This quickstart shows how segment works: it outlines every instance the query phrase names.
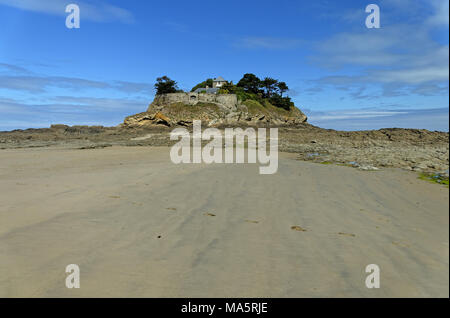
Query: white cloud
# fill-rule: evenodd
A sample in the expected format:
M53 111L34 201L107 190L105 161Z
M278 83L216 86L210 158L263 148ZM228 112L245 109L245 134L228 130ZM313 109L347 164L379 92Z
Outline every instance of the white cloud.
M124 23L130 23L134 22L133 14L128 10L102 2L86 0L75 2L79 5L82 19L85 19L97 22L105 22L118 21ZM65 8L69 2L65 0L0 0L0 5L4 5L24 10L56 15L66 15Z
M297 47L303 43L303 41L296 39L285 38L271 37L245 37L235 42L235 46L240 47L252 49L257 49L261 48L266 49L289 49Z
M434 109L416 109L380 110L363 109L353 110L325 111L312 111L304 110L308 117L308 122L323 128L349 131L354 130L369 130L393 127L400 128L409 128L445 131L449 131L449 112L448 108L436 108Z
M352 85L358 87L362 85L380 85L384 91L383 96L392 96L394 86L396 96L403 94L421 94L426 86L427 96L434 92L442 94L442 89L429 89L432 85L446 86L448 93L449 70L449 44L442 44L433 40L430 34L430 30L423 25L395 25L383 27L378 30L366 30L355 33L346 32L335 35L317 46L317 55L311 58L312 61L325 68L333 70L345 69L349 67L358 69L356 75L334 75L324 77L318 80L318 84L324 84L333 85L337 87L343 85Z
M50 76L31 73L31 72L19 66L5 63L0 63L0 89L4 89L34 93L42 93L46 91L50 88L58 88L74 90L93 89L107 89L130 94L137 94L154 95L154 86L148 83L144 83L123 81L114 81L108 82L84 79L82 78L55 76Z
M25 69L19 66L5 63L0 63L0 72L7 71L5 72L12 73L16 73L18 74L23 73L27 73L29 72Z
M360 110L342 110L338 111L324 112L317 114L311 114L309 120L318 121L334 120L351 119L357 120L358 119L362 119L383 117L396 115L401 114L405 114L408 112L402 111L382 111Z
M394 25L392 26L387 26L377 30L368 29L353 33L348 32L338 34L324 41L317 45L318 56L312 57L312 61L324 67L331 68L341 68L349 65L370 67L374 66L379 67L390 66L398 68L422 65L444 65L448 64L448 45L443 45L436 42L432 39L427 29L420 26L408 25Z
M449 0L432 0L431 3L433 7L434 11L434 14L428 19L428 23L432 25L440 26L449 27Z
M397 82L408 84L421 84L431 82L439 82L448 81L449 77L449 71L448 66L443 65L439 67L440 66L423 67L406 69L377 71L372 73L379 81L388 83Z

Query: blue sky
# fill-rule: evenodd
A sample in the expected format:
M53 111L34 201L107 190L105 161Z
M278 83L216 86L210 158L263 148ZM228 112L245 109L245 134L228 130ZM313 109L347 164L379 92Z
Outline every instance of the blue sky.
M287 82L290 88L289 94L295 102L309 117L309 122L325 128L348 130L375 129L387 127L418 128L448 131L449 103L448 85L449 81L449 9L448 0L322 1L234 1L154 1L130 0L124 1L0 0L0 130L47 127L55 123L113 126L121 123L125 116L144 111L154 96L153 85L157 76L167 75L179 83L180 88L189 90L196 84L210 77L221 76L236 83L244 73L253 73L260 77L270 76ZM66 29L65 6L70 3L78 4L81 12L81 29ZM367 29L365 8L370 2L379 5L381 12L381 29Z

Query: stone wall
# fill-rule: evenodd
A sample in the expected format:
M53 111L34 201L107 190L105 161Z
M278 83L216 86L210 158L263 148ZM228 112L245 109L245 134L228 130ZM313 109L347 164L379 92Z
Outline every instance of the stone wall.
M231 111L236 110L238 103L237 96L234 94L216 94L194 93L170 93L172 94L167 94L156 96L153 102L150 106L149 111L152 106L161 106L176 103L181 103L189 105L195 105L198 103L213 103L226 108Z

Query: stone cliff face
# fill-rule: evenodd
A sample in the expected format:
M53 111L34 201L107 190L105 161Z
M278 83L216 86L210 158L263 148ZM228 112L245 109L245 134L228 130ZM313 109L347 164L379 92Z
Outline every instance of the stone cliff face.
M236 110L238 104L238 100L236 95L232 94L217 94L195 93L173 93L171 94L167 94L156 96L153 102L150 106L147 111L151 111L159 107L163 107L170 104L181 103L187 105L196 105L200 103L210 103L219 105L223 108L231 111Z
M262 105L256 101L250 100L242 102L238 100L236 95L232 94L221 94L175 93L156 96L146 112L127 117L122 125L124 127L140 127L149 125L182 126L188 126L192 124L193 120L201 120L207 126L211 127L223 125L280 126L285 126L307 122L307 117L297 108L288 111L283 109L278 108L268 103Z

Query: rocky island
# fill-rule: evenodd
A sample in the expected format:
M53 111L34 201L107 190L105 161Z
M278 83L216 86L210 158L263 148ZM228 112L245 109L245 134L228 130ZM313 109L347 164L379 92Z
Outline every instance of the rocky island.
M151 103L147 111L142 113L130 116L124 120L123 127L133 128L151 125L164 125L169 127L178 125L187 126L191 124L194 119L201 120L206 126L213 127L220 127L221 125L266 126L286 126L304 123L307 121L307 117L298 108L294 107L288 110L278 108L267 102L263 105L256 101L252 100L240 101L235 94L225 94L221 95L196 93L170 93L156 96L155 100Z
M269 78L262 81L253 74L245 74L236 86L220 77L213 79L209 79L197 85L188 93L178 91L175 82L166 77L158 78L155 86L157 93L155 99L150 105L146 112L127 117L123 123L123 127L139 127L157 124L162 124L170 127L178 125L187 126L195 119L200 120L208 127L218 127L222 125L265 126L287 126L306 122L307 118L292 102L290 98L281 96L288 88L285 83Z
M145 112L129 116L117 127L53 125L49 128L20 130L0 133L0 149L38 147L59 147L89 149L109 147L114 145L135 146L169 146L175 143L170 140L170 131L177 126L191 127L193 120L201 120L204 127L216 127L220 128L237 126L248 127L279 127L279 147L280 151L298 154L298 159L326 164L332 163L351 166L364 170L375 170L385 168L400 168L433 176L440 181L448 182L449 156L449 133L419 129L408 129L390 128L366 131L339 131L317 127L307 122L307 116L286 97L281 96L286 85L282 82L280 93L275 93L275 87L281 83L274 80L266 79L268 89L262 89L258 79L251 74L245 74L242 80L236 85L223 81L216 82L212 79L207 80L194 87L191 92L179 92L175 82L166 77L159 78L155 87L161 89Z

